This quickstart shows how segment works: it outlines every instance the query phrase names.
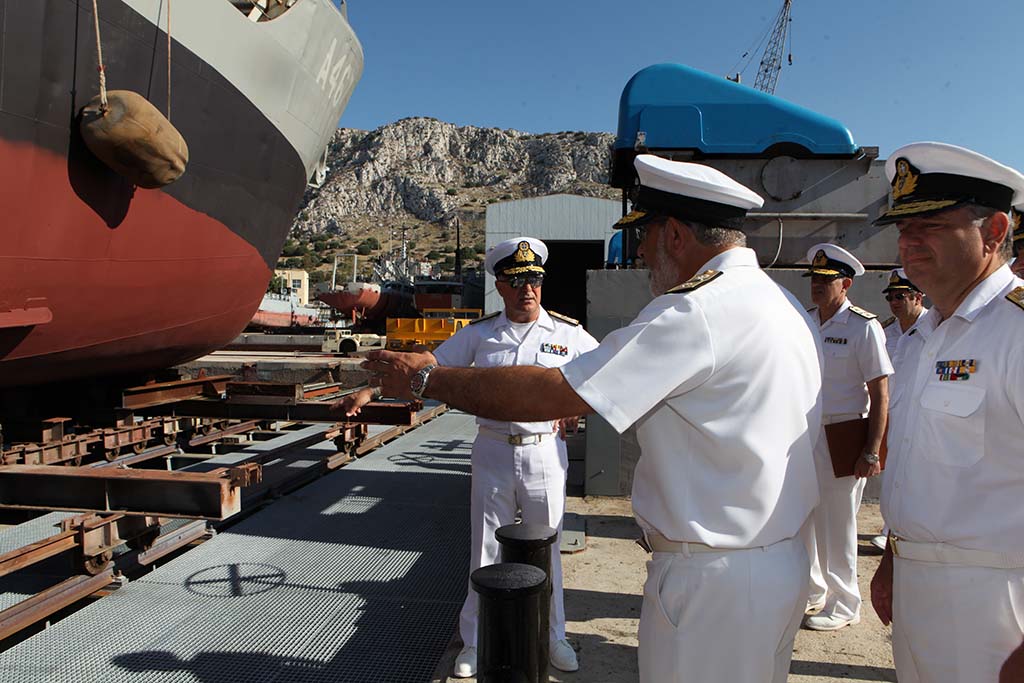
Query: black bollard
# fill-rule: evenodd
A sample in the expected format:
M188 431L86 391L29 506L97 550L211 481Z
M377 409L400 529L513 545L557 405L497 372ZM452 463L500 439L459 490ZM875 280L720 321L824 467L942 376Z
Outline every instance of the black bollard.
M547 597L542 602L539 614L540 654L538 661L538 680L547 681L549 661L550 603L552 589L551 578L551 546L557 539L557 531L547 525L522 523L503 526L495 530L495 536L501 547L501 561L528 564L543 570L547 578L543 594Z
M547 643L547 633L539 633L540 622L539 615L540 606L546 599L545 587L549 579L542 570L530 565L514 563L500 563L479 568L471 574L472 587L479 595L477 678L478 683L547 683L547 677L541 679L538 675L540 650L537 644L542 640Z

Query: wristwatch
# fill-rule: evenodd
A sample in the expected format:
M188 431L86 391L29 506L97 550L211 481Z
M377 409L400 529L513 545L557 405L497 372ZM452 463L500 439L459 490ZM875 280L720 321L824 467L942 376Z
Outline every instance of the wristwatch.
M871 465L878 464L880 460L878 453L869 453L865 452L862 457L867 463Z
M417 373L413 375L410 381L410 390L414 397L418 399L422 399L427 386L429 374L438 366L433 364L429 364L420 369Z

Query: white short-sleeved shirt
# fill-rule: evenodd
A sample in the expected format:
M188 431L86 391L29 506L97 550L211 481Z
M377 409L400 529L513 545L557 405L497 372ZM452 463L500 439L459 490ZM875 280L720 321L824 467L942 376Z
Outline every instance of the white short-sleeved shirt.
M902 334L902 330L898 319L894 315L882 323L886 351L891 361L894 361L894 357L896 349L897 341Z
M599 343L581 326L549 315L542 307L535 324L522 336L519 328L524 327L511 323L504 312L468 325L437 347L433 353L439 365L453 367L497 367L519 365L558 367L596 347ZM477 424L505 433L518 434L551 433L555 422L508 422L477 418Z
M812 450L820 430L821 349L811 322L794 297L760 270L753 250L736 247L716 256L701 268L722 273L694 290L657 296L628 326L610 333L596 349L561 368L571 387L620 433L634 423L641 454L635 473L631 501L640 526L676 541L701 543L724 548L758 547L796 535L819 499Z
M915 541L948 543L962 547L997 552L1020 552L1024 545L1024 319L1024 311L1005 297L1024 282L1004 266L974 287L950 318L940 322L940 313L935 307L917 321L901 342L908 385L905 397L892 410L887 467L883 474L882 513L895 534Z
M824 416L847 414L868 413L869 397L865 382L894 373L885 346L885 339L882 327L874 317L868 318L852 310L850 301L846 299L835 314L824 323L820 323L820 311L815 307L811 312L812 319L818 324L824 352L823 405Z
M897 381L900 376L901 358L901 352L905 346L901 340L914 328L916 324L929 309L923 307L917 318L907 331L903 332L898 319L894 317L882 325L885 335L886 350L893 367L893 373L889 378L889 409L891 414L893 405L898 401L903 393L900 389L900 382Z

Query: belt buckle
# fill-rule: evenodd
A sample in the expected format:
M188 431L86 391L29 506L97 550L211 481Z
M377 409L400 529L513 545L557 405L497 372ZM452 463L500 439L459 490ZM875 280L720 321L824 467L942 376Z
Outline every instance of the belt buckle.
M520 434L515 434L508 437L508 443L511 445L523 445L523 436Z
M899 555L898 547L899 537L895 534L890 531L888 543L889 546L892 550L892 554L898 557Z

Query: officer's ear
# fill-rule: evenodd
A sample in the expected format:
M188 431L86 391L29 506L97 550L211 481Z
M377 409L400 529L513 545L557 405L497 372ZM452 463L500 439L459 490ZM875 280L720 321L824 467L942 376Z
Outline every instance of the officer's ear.
M985 249L986 253L998 251L1005 240L1009 229L1010 223L1008 215L1005 212L997 211L980 223L979 228Z

